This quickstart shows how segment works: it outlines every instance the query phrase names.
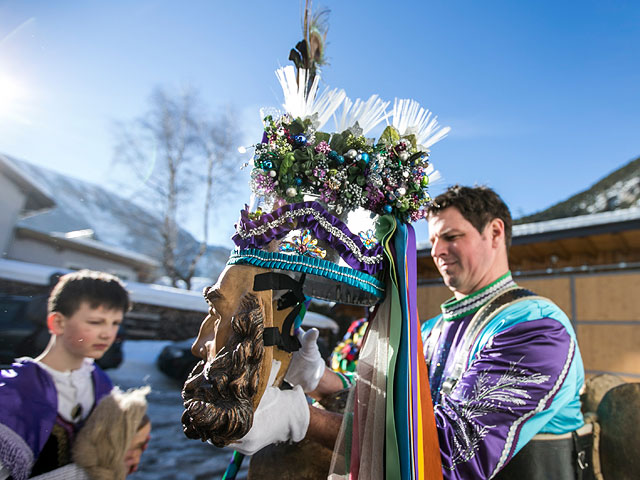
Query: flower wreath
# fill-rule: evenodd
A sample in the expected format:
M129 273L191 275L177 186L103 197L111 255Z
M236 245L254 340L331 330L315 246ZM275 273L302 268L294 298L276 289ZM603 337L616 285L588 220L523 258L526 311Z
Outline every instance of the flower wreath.
M351 102L341 90L326 91L314 105L308 99L314 100L317 87L307 96L295 89L293 67L286 67L277 72L287 98L284 106L288 113L276 117L267 114L263 119L264 131L262 142L254 146L253 167L251 174L251 188L255 195L269 199L271 204L303 202L305 195L313 195L338 215L363 208L377 215L392 214L404 223L422 219L430 199L427 189L429 177L434 171L429 162L429 147L448 134L449 128L440 128L435 117L412 100L395 100L392 112L386 112L388 102L382 102L375 94L366 102ZM326 133L318 129L342 103L343 115L335 121L340 129L335 133ZM382 121L392 119L377 141L365 137L366 133Z

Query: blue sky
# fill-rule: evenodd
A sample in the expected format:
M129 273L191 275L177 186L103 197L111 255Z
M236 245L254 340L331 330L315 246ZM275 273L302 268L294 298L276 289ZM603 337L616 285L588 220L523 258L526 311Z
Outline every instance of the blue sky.
M328 86L344 88L352 99L377 93L384 99L413 98L437 114L441 123L453 127L449 137L432 147L432 160L444 178L431 189L434 196L451 183L483 183L494 187L509 204L515 217L532 213L577 193L640 154L640 3L633 1L523 1L433 0L393 2L350 0L314 2L331 9L327 54L331 64L324 69L323 80ZM118 179L113 175L114 122L131 120L146 111L149 93L156 84L171 89L195 86L211 109L230 103L240 111L247 144L260 140L259 107L280 105L282 95L273 70L288 63L288 50L301 38L300 3L296 0L227 2L217 1L36 1L0 0L0 151L114 189ZM235 201L221 207L213 242L227 245L238 210L249 196L244 183ZM184 218L187 225L198 235L193 218Z

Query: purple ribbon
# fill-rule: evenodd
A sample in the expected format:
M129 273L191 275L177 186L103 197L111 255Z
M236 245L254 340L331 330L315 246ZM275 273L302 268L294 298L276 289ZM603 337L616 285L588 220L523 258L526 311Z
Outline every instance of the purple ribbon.
M235 229L239 232L248 233L280 218L288 212L292 212L302 209L313 209L317 214L307 213L293 216L290 220L273 227L265 229L262 233L248 236L244 239L238 232L232 238L235 244L242 249L253 248L262 249L268 245L271 241L283 238L293 229L309 229L317 239L327 242L349 266L359 271L373 275L383 270L382 245L378 244L371 249L367 249L358 235L352 233L344 222L331 214L318 202L312 201L285 205L270 213L263 214L259 219L251 220L247 209L241 210L241 217ZM319 215L353 242L363 257L370 258L381 257L373 263L368 263L361 261L340 237L331 233L316 219Z

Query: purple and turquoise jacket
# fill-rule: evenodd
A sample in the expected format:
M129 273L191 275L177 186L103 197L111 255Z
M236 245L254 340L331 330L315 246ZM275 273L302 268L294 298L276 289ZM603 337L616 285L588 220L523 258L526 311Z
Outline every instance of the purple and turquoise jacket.
M562 434L578 429L584 424L580 406L579 392L584 382L584 370L574 330L568 317L551 301L537 297L520 301L498 312L473 340L465 340L465 334L475 313L492 299L516 285L509 272L490 285L460 300L451 299L442 305L442 314L427 321L421 326L426 359L429 366L429 377L445 479L489 479L496 475L513 456L538 433ZM460 349L467 350L463 370L454 386L449 389L454 368L454 358Z

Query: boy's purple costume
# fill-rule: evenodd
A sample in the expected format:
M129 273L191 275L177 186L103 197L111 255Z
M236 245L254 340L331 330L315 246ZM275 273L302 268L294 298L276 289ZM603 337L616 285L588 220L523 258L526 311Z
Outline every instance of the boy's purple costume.
M0 459L5 468L10 470L15 480L21 480L29 477L33 467L49 438L55 425L58 421L58 403L56 387L51 376L34 362L28 359L22 359L12 365L11 369L1 370L0 383ZM107 375L96 365L92 373L95 399L94 406L103 397L110 392L113 386Z
M422 333L429 374L445 479L486 479L494 477L517 452L538 433L561 434L578 430L584 423L580 408L579 391L584 381L584 371L574 331L568 318L555 304L539 297L532 297L506 307L480 327L469 326L475 313L488 302L516 286L509 272L488 286L460 300L450 300L442 305L442 314L424 323Z

